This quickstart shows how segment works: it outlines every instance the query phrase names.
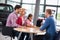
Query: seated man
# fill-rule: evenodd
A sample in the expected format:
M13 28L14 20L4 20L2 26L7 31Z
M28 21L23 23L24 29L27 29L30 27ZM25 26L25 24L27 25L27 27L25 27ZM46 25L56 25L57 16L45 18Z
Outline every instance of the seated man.
M15 10L11 13L9 15L7 19L6 26L9 27L22 27L16 23L17 17L18 19L18 14L20 10L21 6L20 5L16 5L15 8ZM15 31L14 31L13 32L15 37L15 34L18 38L19 32Z
M46 37L45 35L46 40L54 40L55 38L54 39L56 32L56 28L54 27L56 27L54 19L52 15L52 10L51 9L47 9L45 12L45 16L46 18L45 22L40 29L42 31L46 29Z

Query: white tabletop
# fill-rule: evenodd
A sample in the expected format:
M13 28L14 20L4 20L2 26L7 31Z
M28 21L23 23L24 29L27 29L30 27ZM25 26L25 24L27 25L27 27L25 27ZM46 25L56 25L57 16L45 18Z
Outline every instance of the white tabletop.
M34 33L38 35L45 35L46 31L40 31L39 27L22 27L20 28L14 28L14 30L21 32L32 33ZM60 27L56 26L56 31L60 31Z
M20 28L14 28L14 30L22 32L30 33L34 33L40 35L45 35L46 31L40 31L39 27L22 27Z

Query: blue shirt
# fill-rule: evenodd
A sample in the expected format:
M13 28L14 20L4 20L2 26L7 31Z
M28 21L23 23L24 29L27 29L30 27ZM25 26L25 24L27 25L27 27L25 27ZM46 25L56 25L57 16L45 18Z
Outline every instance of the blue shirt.
M56 28L55 22L53 16L49 16L51 17L46 18L45 22L40 29L41 31L42 29L42 31L46 29L46 33L48 33L52 35L54 35L56 31L56 30L55 26Z

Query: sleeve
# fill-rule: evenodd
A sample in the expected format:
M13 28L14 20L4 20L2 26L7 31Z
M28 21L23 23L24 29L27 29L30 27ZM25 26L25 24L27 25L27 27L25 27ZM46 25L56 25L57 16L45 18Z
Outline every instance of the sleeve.
M45 29L49 26L49 19L46 19L45 22L40 29L41 30L43 31Z

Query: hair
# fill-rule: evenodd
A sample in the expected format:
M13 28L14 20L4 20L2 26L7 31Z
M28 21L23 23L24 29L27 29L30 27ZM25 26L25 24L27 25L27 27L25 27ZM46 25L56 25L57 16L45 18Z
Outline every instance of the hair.
M52 10L50 9L46 9L46 13L47 11L50 16L52 14Z
M30 14L29 14L27 19L30 19L28 18L33 16L34 15Z
M16 9L14 10L18 9L22 7L20 5L16 5L14 9Z
M20 8L20 10L25 11L27 9L23 8Z

